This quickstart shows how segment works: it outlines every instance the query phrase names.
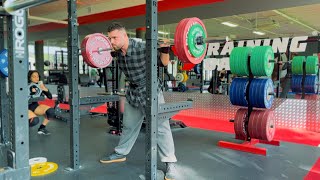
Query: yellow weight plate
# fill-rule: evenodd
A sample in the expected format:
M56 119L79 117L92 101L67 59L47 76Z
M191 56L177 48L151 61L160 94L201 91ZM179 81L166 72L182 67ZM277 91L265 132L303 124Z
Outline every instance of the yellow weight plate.
M182 82L186 82L188 79L188 75L185 73L183 73L184 78L183 78Z
M47 162L43 163L39 163L32 165L31 166L31 176L42 176L50 174L54 172L58 169L58 165L56 163L50 162Z

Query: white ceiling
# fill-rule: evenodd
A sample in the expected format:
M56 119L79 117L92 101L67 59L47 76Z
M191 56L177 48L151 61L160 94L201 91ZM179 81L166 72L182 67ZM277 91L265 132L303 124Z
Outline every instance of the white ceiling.
M221 4L217 3L217 9L221 10L222 12L212 9L212 13L207 13L209 9L203 9L209 7L198 8L194 15L189 10L186 14L187 9L183 10L177 10L178 13L176 17L168 18L166 16L171 13L165 13L159 14L159 24L163 24L158 27L159 30L165 31L170 33L170 38L173 38L175 30L178 21L174 18L185 17L210 17L214 16L216 18L202 18L207 30L209 37L214 37L218 39L223 39L227 36L233 39L243 39L282 37L289 37L303 35L310 35L315 30L320 31L320 24L318 17L320 10L320 1L318 0L301 1L295 0L290 0L274 1L279 2L279 6L272 4L271 0L266 11L261 11L265 7L253 7L259 5L263 6L264 0L260 2L251 3L250 13L246 14L241 13L236 15L228 16L224 16L220 14L234 14L238 11L230 8L235 8L242 9L247 13L246 8L249 8L247 2L240 7L241 1L245 1L250 2L250 0L225 0L229 5L233 3L235 7L230 7L227 11L221 8ZM79 0L77 13L78 17L91 14L118 9L139 5L145 3L145 0ZM63 20L67 18L67 14L66 10L67 6L66 0L58 0L58 1L36 7L30 9L30 15L34 16L38 16L60 20ZM136 27L141 27L141 22L132 22L128 17L129 27L134 27L134 29L128 29L134 33ZM53 42L65 44L66 36L57 38L52 34L53 40L50 41ZM227 21L239 24L239 27L233 28L220 24L225 21ZM84 28L87 30L84 34L90 33L89 30L94 31L98 26L93 25ZM258 30L267 33L263 36L259 36L252 33L253 30ZM48 22L29 20L29 26ZM208 14L197 15L202 9ZM309 3L310 5L299 6L299 3ZM271 7L291 7L289 8L276 9ZM52 39L48 36L47 34L47 39ZM172 23L169 21L174 21L176 23ZM291 2L295 4L287 4ZM215 8L215 5L210 6Z
M320 31L320 22L319 20L320 4L311 5L289 8L276 10L272 10L253 13L236 15L216 18L206 19L202 19L206 27L209 37L215 37L218 39L223 39L227 36L232 39L247 39L262 38L285 37L290 37L303 35L307 35L311 36L313 31ZM159 26L159 30L170 32L172 38L176 28L177 22L172 24L162 25ZM226 26L221 24L221 22L230 22L240 25L237 27L232 27ZM255 30L261 31L266 34L262 36L251 33Z

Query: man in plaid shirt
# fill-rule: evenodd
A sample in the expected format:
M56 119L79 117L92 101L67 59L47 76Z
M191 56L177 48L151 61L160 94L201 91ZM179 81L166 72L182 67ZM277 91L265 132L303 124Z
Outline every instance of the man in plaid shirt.
M125 75L129 82L129 86L126 92L126 96L125 109L123 119L123 132L118 145L115 147L115 151L110 155L105 156L99 161L102 163L109 163L126 161L126 156L132 148L138 136L145 116L146 96L146 60L146 43L135 39L129 39L126 32L125 27L118 23L114 23L108 27L108 36L115 51L111 53L115 59L116 57L120 69ZM176 159L173 139L170 127L169 120L165 121L158 121L158 136L157 140L159 149L159 154L161 161L166 163L165 179L170 180L175 179L177 173L175 166ZM168 66L169 60L169 47L166 43L160 45L160 50L158 54L158 65ZM165 103L163 94L160 88L158 88L158 103Z

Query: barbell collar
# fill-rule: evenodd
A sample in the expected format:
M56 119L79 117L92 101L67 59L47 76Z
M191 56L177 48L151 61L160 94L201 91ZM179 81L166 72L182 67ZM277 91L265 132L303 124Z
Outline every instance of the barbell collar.
M214 43L219 42L217 39L213 38L205 38L205 39L201 36L200 36L198 37L197 37L196 41L198 46L199 45L203 45L205 43Z

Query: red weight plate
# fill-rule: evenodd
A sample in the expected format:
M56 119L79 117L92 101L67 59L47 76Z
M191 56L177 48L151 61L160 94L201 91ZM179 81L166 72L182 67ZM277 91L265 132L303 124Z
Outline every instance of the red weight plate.
M179 53L181 57L180 58L183 63L191 63L191 62L187 55L188 54L188 50L185 49L188 49L187 42L187 33L190 27L188 27L188 24L193 24L191 23L192 19L190 18L189 18L185 20L180 27L179 37L180 37L178 45Z
M274 137L275 133L275 127L276 129L275 122L275 118L274 113L275 112L271 111L266 112L268 113L268 118L265 120L267 121L266 124L266 140L268 141L272 141Z
M250 137L253 138L263 140L272 141L275 133L275 129L274 112L270 110L253 110L250 116L248 129Z
M264 115L260 113L259 114L260 110L253 110L250 115L249 123L248 127L248 131L251 138L260 139L260 133L261 129L259 125L260 125L259 123L261 119L260 115L261 116Z
M96 33L87 37L86 42L85 40L82 44L82 55L86 60L87 62L97 68L104 68L108 66L112 61L112 57L110 53L110 50L106 50L104 49L109 49L111 48L111 44L108 38L102 34L98 33ZM104 51L99 51L99 50L103 50Z
M89 54L89 56L87 56L87 63L92 65L91 66L91 67L98 68L103 68L108 66L112 61L112 57L110 53L110 51L104 51L98 52L99 49L109 49L111 48L111 44L108 38L102 34L100 33L95 33L88 37L86 43L88 44L90 43L93 47L95 49L88 49L87 53L85 54ZM91 51L92 52L92 56L90 56ZM97 44L95 43L98 42Z
M182 70L189 71L194 68L195 64L189 63L184 63L182 67Z
M91 67L97 68L93 66L90 62L89 60L88 62L87 56L88 58L87 52L85 50L85 46L87 42L87 41L92 34L88 35L83 39L83 40L81 44L81 52L84 62L85 62Z
M170 47L172 48L171 49L174 55L177 56L177 51L174 45Z
M178 32L176 32L177 35L174 40L175 42L175 46L178 52L179 58L179 59L185 63L190 63L197 64L201 63L205 56L206 54L206 50L203 55L197 58L191 55L191 54L189 51L187 43L187 37L190 27L196 23L201 25L205 31L206 33L206 29L203 23L200 19L196 18L188 18L181 21L180 22L178 27L177 25Z
M188 19L188 18L185 19L181 20L178 24L176 28L175 34L174 37L174 42L177 56L180 61L185 62L182 59L181 46L179 45L183 42L181 42L183 38L181 35L182 34L181 32L181 28L182 30L185 23Z
M248 136L248 132L246 131L245 124L247 120L248 112L248 110L244 108L239 108L241 109L238 109L235 116L234 125L234 129L236 137L236 139L245 140L247 140Z

